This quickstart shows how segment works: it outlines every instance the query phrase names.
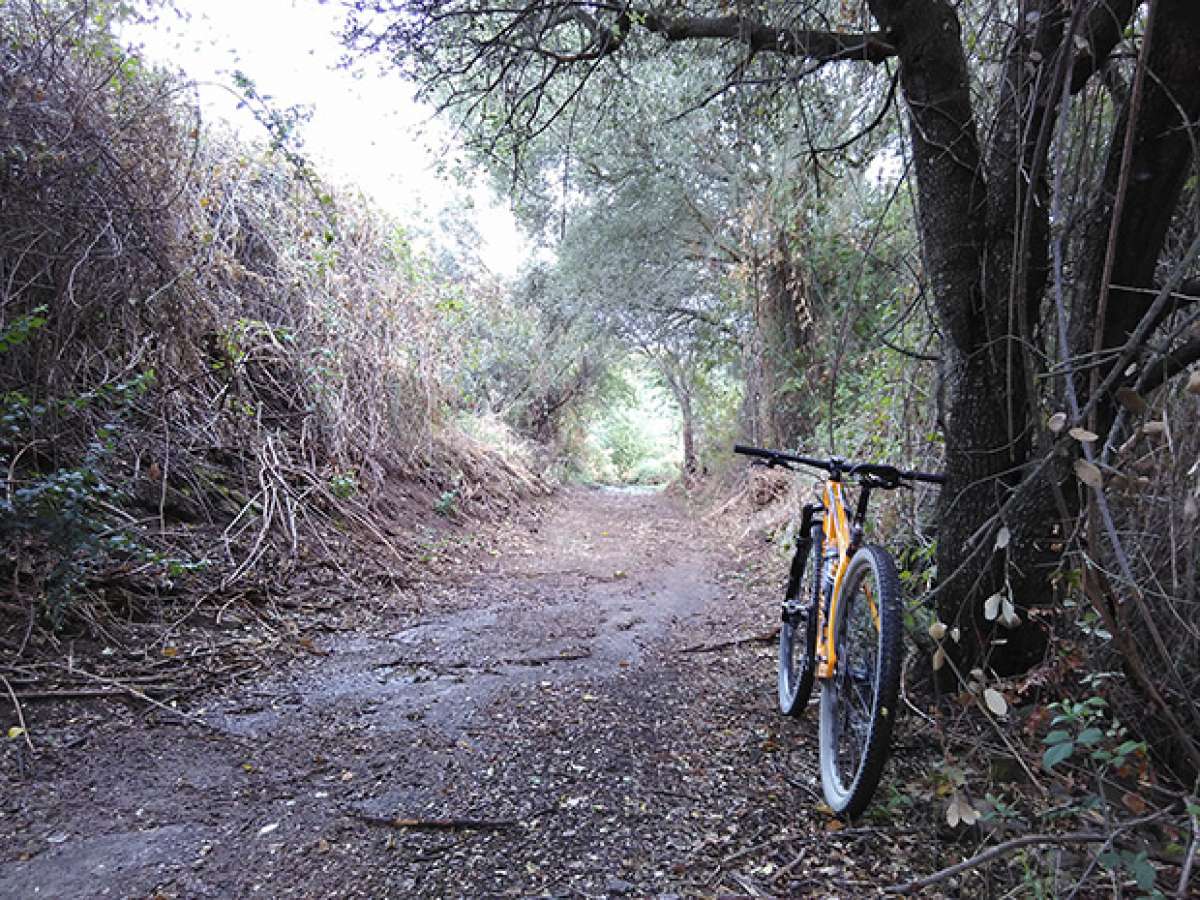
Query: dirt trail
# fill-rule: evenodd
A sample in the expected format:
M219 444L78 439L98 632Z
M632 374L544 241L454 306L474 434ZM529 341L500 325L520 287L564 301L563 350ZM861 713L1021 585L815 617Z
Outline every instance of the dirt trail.
M6 770L0 810L0 897L267 897L714 896L718 894L829 893L830 878L855 867L839 845L815 849L827 823L813 810L815 742L806 723L784 722L772 710L773 657L769 644L749 643L710 653L680 652L708 641L771 630L776 573L742 565L718 533L723 523L698 523L670 496L571 490L534 530L514 529L498 556L475 561L457 580L428 588L418 619L400 612L370 629L317 643L322 655L288 664L254 685L191 700L192 721L160 714L121 720L78 738L69 729L37 734L41 751L31 778ZM851 874L838 892L868 889Z

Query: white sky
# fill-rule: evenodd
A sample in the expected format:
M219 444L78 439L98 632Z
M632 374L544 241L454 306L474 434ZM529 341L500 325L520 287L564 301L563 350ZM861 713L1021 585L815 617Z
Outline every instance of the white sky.
M311 107L313 116L303 131L306 153L333 182L354 184L403 221L432 221L455 189L440 180L431 167L447 153L448 129L412 99L411 86L394 73L381 73L370 63L354 73L336 67L343 51L336 37L342 21L339 8L312 0L176 0L187 21L165 14L156 28L131 30L125 37L142 46L148 59L185 70L199 85L200 101L208 116L229 119L244 135L262 138L262 129L242 110L232 90L231 72L238 69L251 78L260 94L271 97L280 108L299 104ZM511 277L529 252L509 211L479 184L471 193L484 243L480 255L492 271Z

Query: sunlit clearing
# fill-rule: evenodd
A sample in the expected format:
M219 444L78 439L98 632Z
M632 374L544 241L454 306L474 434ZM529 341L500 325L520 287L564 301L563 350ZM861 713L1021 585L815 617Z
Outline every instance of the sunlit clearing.
M628 362L611 375L613 382L606 393L608 402L595 411L586 429L583 475L590 480L608 484L664 484L678 477L682 465L681 422L678 410L668 393L640 363Z

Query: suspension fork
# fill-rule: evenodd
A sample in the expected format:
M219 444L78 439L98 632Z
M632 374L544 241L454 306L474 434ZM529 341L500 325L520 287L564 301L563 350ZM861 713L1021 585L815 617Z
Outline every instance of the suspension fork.
M791 563L783 607L783 617L786 621L789 615L794 615L797 610L797 602L802 603L807 599L798 597L804 567L810 555L812 526L820 523L823 507L818 504L808 504L803 507L795 551ZM815 577L820 579L822 572L816 572Z

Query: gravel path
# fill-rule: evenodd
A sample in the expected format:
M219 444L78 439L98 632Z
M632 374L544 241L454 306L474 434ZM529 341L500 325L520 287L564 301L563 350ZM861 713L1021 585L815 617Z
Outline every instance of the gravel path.
M558 897L867 896L908 872L915 835L889 822L845 830L819 811L812 718L785 722L773 710L774 644L750 640L711 650L708 645L771 632L782 562L739 543L726 522L699 522L669 495L569 490L535 526L511 526L495 550L464 562L455 578L426 586L369 627L316 638L312 651L250 684L189 700L187 719L160 711L102 719L81 733L61 714L50 731L32 726L41 746L33 772L5 767L0 815L0 897Z

